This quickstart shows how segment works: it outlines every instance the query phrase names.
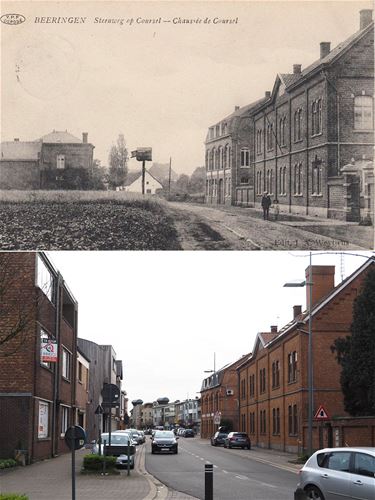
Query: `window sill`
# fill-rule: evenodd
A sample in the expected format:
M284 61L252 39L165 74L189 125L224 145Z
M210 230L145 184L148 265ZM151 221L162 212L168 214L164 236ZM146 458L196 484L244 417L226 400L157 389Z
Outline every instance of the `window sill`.
M71 381L67 378L62 375L62 378L65 382L70 383Z
M353 129L353 133L373 133L374 131L374 129Z
M296 192L293 196L293 197L298 198L298 197L301 198L303 197L303 194L299 193L297 194Z
M299 140L294 140L294 142L295 144L303 142L303 139L297 139Z
M41 438L38 437L37 440L39 442L46 442L51 441L51 437Z
M322 134L324 133L320 132L316 134L312 134L311 137L313 138L318 137L324 135Z
M47 370L52 373L54 373L54 370L50 367L46 366L42 363L40 363L40 367L41 367Z
M310 196L317 198L322 198L323 196L323 194L313 194Z
M293 379L295 380L291 380L287 382L289 386L290 385L295 384L297 381L297 379Z

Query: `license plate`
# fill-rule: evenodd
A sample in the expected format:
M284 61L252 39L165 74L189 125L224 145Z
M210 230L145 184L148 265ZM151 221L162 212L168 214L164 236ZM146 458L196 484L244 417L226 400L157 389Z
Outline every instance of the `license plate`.
M167 448L165 447L160 449L163 451L169 451L170 449L171 448Z

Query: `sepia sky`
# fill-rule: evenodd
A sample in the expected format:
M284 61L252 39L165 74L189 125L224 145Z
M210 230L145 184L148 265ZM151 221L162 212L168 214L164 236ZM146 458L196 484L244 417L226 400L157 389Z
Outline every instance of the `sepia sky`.
M293 305L301 305L305 309L306 288L283 288L285 282L305 279L305 270L309 263L309 252L115 252L47 252L50 259L60 272L78 302L78 331L80 337L102 344L112 344L119 359L123 360L124 386L130 401L139 398L149 403L160 397L168 397L171 401L198 396L203 378L209 376L203 371L212 369L216 352L216 370L252 351L257 332L270 330L271 324L281 328L293 318ZM336 285L365 262L366 258L346 255L341 263L340 255L313 253L312 263L316 265L336 265ZM358 252L359 255L369 256L370 252Z
M300 63L303 68L319 58L319 42L330 41L332 48L359 29L359 11L363 8L372 8L372 1L308 1L162 2L91 1L60 2L2 2L1 14L16 11L26 17L26 22L16 26L0 24L2 45L1 140L34 140L54 130L66 130L79 137L84 130L95 147L94 156L106 165L110 147L120 132L124 134L130 151L138 146L152 146L154 162L169 162L170 156L175 172L190 174L196 167L204 164L204 142L207 128L233 111L236 105L242 106L262 97L267 89L271 91L277 74L291 72L293 64ZM40 22L41 18L86 18L84 23ZM123 25L94 22L96 18L123 20ZM173 23L179 19L202 20L195 24ZM214 23L214 18L239 21L233 24ZM161 23L139 23L136 19L158 21L161 17ZM137 161L131 160L130 168L137 168Z

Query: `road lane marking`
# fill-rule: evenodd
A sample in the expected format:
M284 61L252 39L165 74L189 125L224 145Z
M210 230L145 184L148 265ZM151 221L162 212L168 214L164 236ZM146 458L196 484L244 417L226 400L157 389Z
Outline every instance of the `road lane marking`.
M224 470L222 470L223 473L228 474L228 471Z
M248 480L249 478L245 476L237 475L235 477L242 480Z

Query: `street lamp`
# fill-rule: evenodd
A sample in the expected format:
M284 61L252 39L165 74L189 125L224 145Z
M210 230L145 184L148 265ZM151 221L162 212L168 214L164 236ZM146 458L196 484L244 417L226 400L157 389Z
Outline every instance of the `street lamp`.
M313 414L313 355L312 332L312 319L311 315L312 305L312 289L313 285L312 278L312 252L309 252L309 282L305 281L289 282L284 284L284 287L300 287L309 286L309 297L307 310L308 314L308 453L310 457L312 453Z

